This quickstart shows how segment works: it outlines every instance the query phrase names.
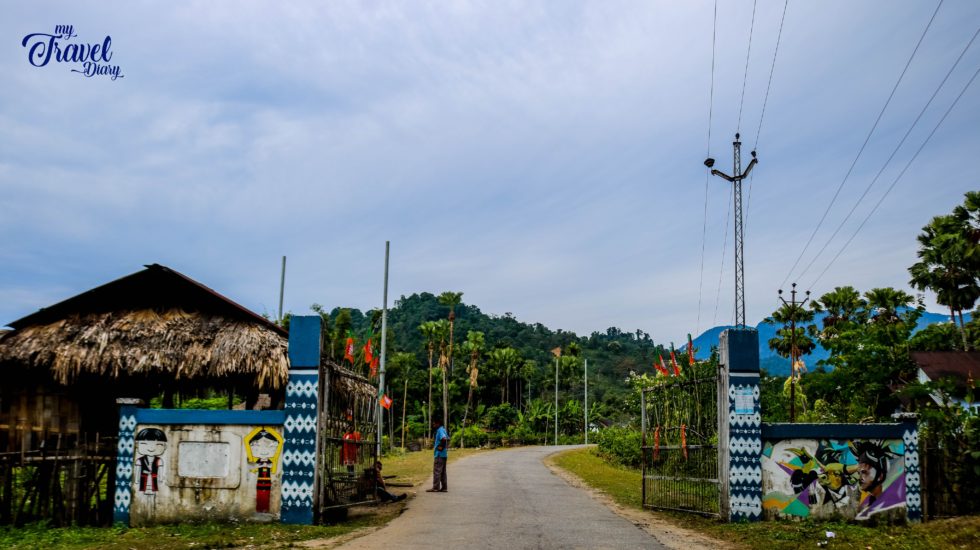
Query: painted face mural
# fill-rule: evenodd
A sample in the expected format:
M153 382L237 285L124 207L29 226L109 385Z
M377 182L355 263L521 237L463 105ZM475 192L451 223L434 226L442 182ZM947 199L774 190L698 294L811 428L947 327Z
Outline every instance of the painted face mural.
M149 495L155 495L159 487L159 474L162 457L167 447L167 438L162 430L154 428L146 428L139 431L135 437L136 449L135 457L139 466L139 493Z
M825 440L789 440L765 444L762 462L766 484L763 507L780 515L828 517L841 514L859 519L865 519L876 513L905 505L904 443L900 440L871 441Z
M272 485L272 476L276 471L278 459L282 449L283 439L277 431L269 427L257 427L246 436L245 441L247 455L249 463L255 463L257 467L249 471L257 474L256 481L256 513L268 513L270 509L270 500Z

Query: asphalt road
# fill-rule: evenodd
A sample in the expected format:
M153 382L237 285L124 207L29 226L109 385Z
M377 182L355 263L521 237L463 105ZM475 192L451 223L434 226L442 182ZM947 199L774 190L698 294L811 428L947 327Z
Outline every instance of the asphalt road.
M450 464L448 472L449 493L425 493L428 483L423 485L404 513L384 528L354 540L342 547L348 549L455 549L459 548L520 549L568 549L665 548L653 537L552 473L541 461L546 455L569 447L529 447L474 455Z

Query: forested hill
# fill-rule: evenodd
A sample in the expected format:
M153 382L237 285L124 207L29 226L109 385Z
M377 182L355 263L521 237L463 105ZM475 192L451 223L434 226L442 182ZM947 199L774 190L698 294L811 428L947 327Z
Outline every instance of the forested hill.
M628 332L612 327L601 333L595 332L586 337L560 329L553 330L539 323L522 322L509 313L498 315L484 313L475 305L462 303L455 307L456 379L469 360L460 353L460 344L465 341L468 331L484 332L487 352L499 348L511 347L518 351L523 359L533 361L527 377L535 397L551 396L554 382L554 358L550 351L560 345L566 352L574 341L580 349L580 357L588 359L590 376L590 400L609 402L623 398L626 387L625 379L630 371L650 373L658 351L668 359L669 343L666 350L643 331ZM449 308L441 304L433 293L423 292L398 299L388 314L389 353L404 352L414 353L420 366L427 361L426 343L419 327L423 322L447 319ZM365 313L353 308L347 308L350 313L350 328L360 344L368 333L380 334L380 311L375 310ZM332 334L345 333L347 322L341 308L337 307L329 312ZM569 372L563 374L562 386L568 393L582 388L581 371L576 378ZM481 386L494 385L496 373L481 371Z

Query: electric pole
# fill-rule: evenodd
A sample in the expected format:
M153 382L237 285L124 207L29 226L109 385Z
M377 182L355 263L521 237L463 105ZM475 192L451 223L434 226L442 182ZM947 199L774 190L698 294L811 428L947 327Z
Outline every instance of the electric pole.
M791 302L787 302L782 296L782 289L778 290L779 299L789 308L790 314L790 326L791 334L790 339L791 343L790 347L791 363L791 392L790 415L790 423L795 422L795 399L797 379L797 364L799 356L799 349L796 343L796 318L798 313L809 299L810 291L806 291L806 298L801 302L797 302L796 297L797 292L796 287L796 283L792 283L791 298Z
M745 329L744 262L744 243L742 197L742 183L757 162L756 151L751 151L752 159L743 173L741 170L740 143L740 134L736 132L733 144L734 175L730 176L718 170L712 169L711 174L722 178L733 183L734 187L735 261L735 306L736 328ZM708 158L703 162L709 169L713 167L715 162L714 158Z

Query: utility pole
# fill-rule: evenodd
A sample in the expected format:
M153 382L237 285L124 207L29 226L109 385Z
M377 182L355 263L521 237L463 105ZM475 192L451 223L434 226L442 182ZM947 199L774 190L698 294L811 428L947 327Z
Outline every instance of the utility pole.
M588 362L587 357L584 361L584 383L585 387L584 396L584 406L585 414L584 434L585 439L584 442L587 446L588 442Z
M384 280L383 295L383 299L381 349L379 381L377 401L376 405L378 414L377 419L377 440L376 457L380 459L382 450L381 446L383 434L383 409L380 401L384 393L385 385L386 345L387 311L388 275L390 241L386 241L385 248Z
M560 348L555 360L555 407L554 414L555 418L554 431L554 445L558 445L558 376L559 370Z
M286 268L286 258L285 254L282 258L281 276L280 287L279 305L278 312L278 322L280 326L283 326L283 308L284 288L284 284Z
M791 298L791 302L787 302L782 296L782 289L778 290L779 298L783 304L790 308L791 349L790 347L791 363L791 392L790 415L790 423L795 422L795 399L797 379L797 363L799 355L799 350L796 343L796 319L797 313L809 299L810 291L806 291L806 298L801 302L797 302L796 297L797 292L796 287L796 283L792 283Z
M736 132L733 144L734 175L730 176L718 170L712 169L711 174L722 178L733 183L734 187L735 261L735 306L736 328L745 329L744 256L744 234L742 200L742 182L748 175L757 162L756 151L751 151L752 159L744 172L741 171L740 140L740 134ZM709 169L713 167L715 162L714 158L708 158L703 162Z

